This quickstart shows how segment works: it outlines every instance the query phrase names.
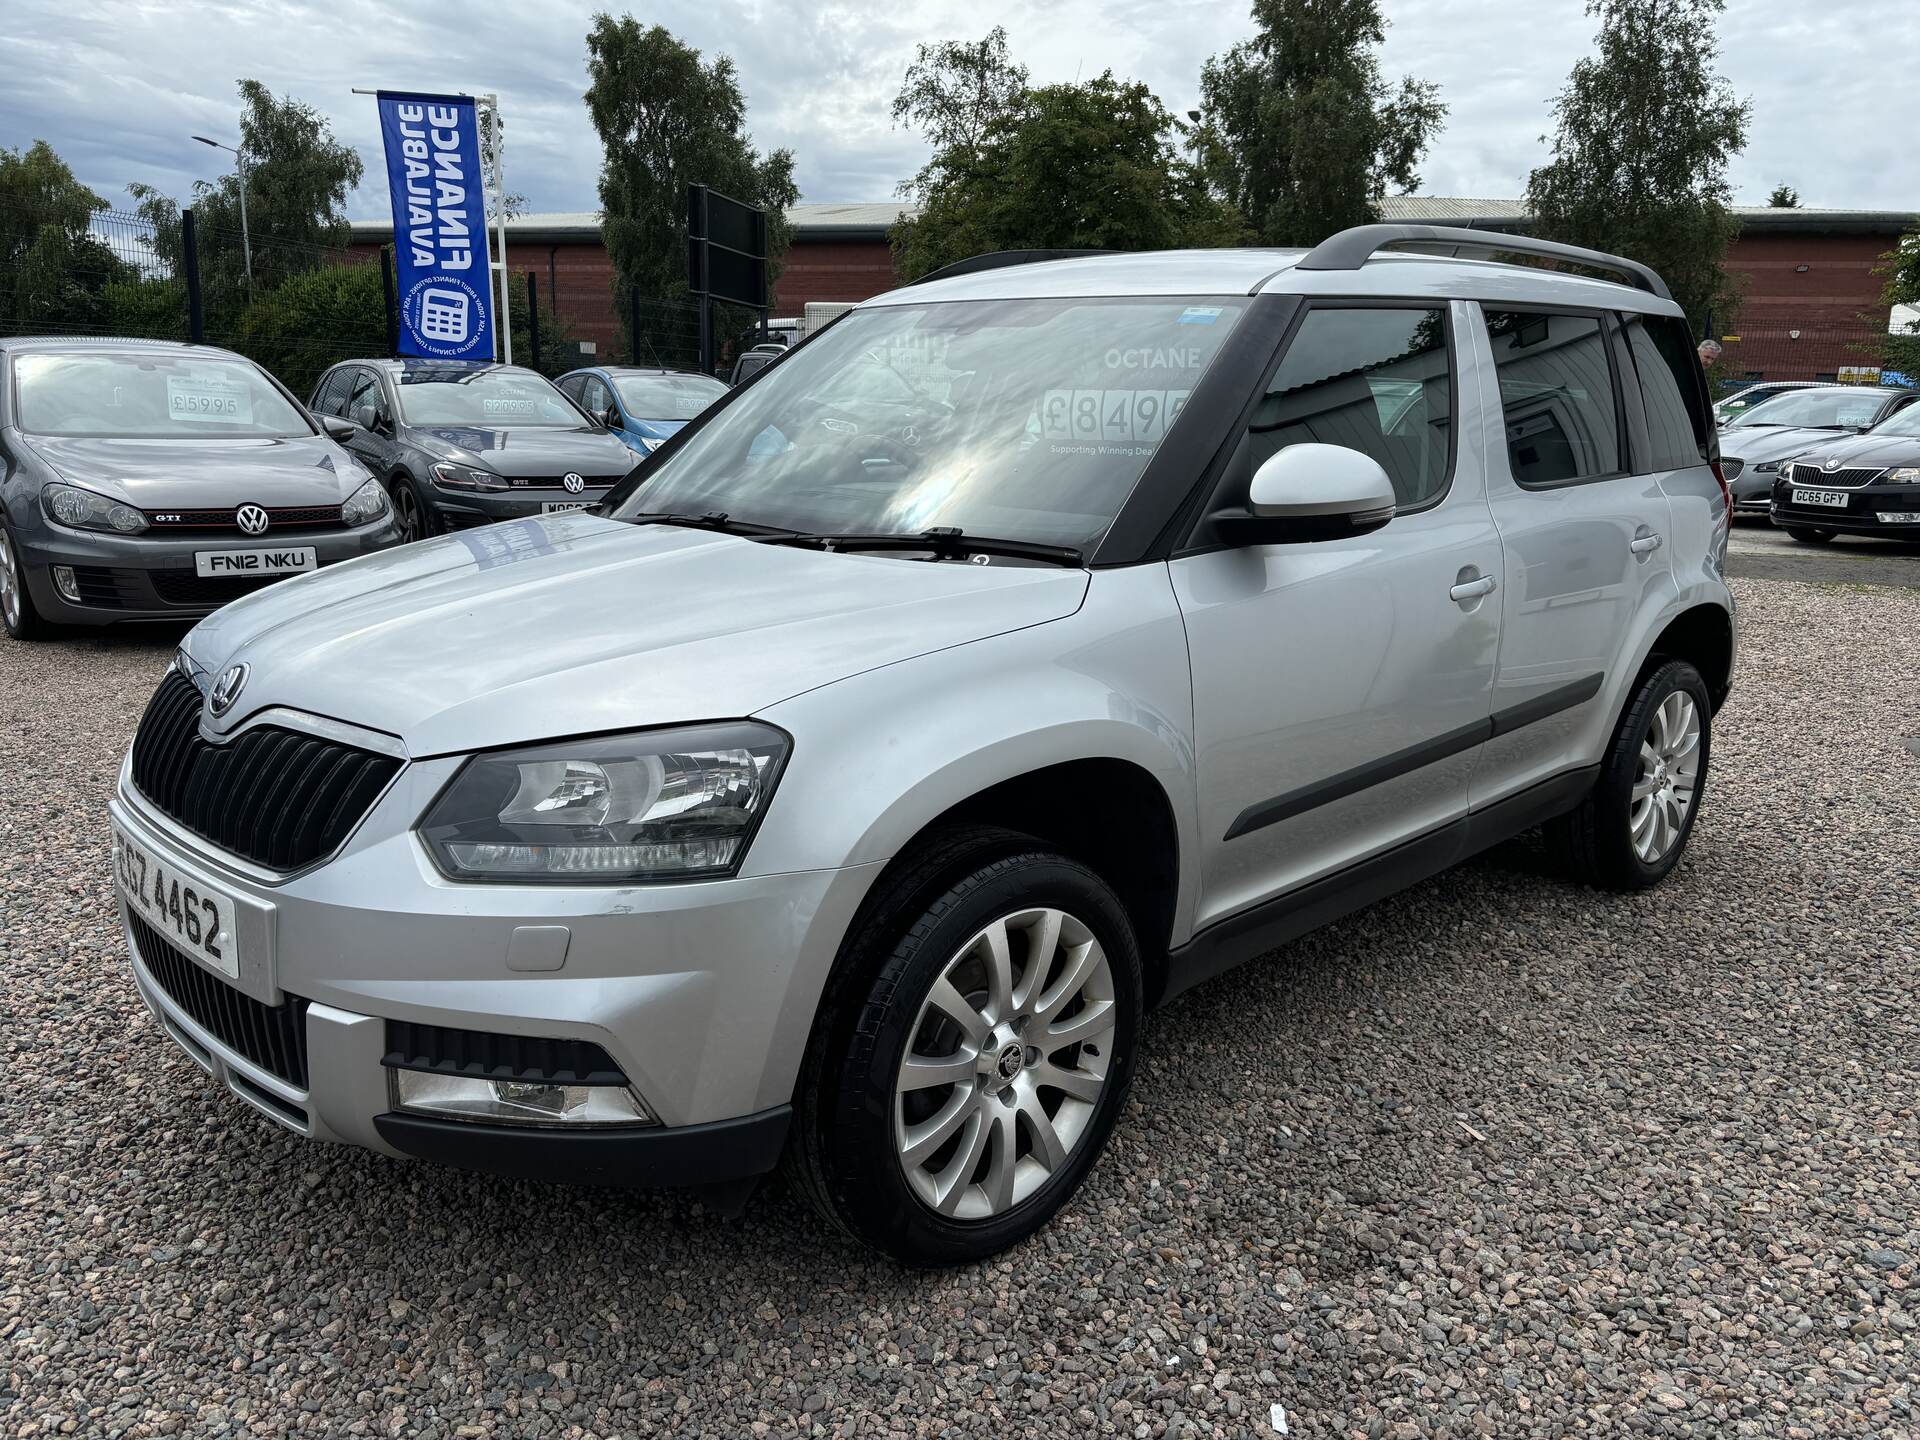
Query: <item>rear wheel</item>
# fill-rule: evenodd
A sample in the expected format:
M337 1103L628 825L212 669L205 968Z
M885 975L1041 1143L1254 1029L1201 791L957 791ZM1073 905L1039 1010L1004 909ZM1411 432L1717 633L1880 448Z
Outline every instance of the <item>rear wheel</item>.
M1629 891L1657 884L1677 865L1696 821L1707 777L1711 745L1711 704L1704 681L1692 664L1672 660L1649 672L1631 697L1606 753L1597 782L1577 810L1548 824L1548 838L1574 877L1603 888Z
M1832 542L1835 537L1835 531L1803 526L1788 526L1786 531L1792 539L1805 544L1822 545Z
M26 642L49 638L52 628L38 613L27 585L23 565L9 531L0 525L0 623L12 638Z
M1122 1105L1131 1076L1142 995L1139 950L1124 908L1101 878L1081 864L1011 832L972 827L940 838L907 868L850 939L850 969L817 1029L802 1082L793 1163L801 1188L826 1217L853 1236L911 1265L959 1264L987 1257L1031 1235L1063 1207L1097 1159Z

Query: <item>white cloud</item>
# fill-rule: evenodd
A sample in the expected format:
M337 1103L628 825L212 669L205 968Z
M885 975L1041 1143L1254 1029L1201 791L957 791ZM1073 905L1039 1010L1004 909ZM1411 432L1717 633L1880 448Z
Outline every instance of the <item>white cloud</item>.
M424 13L370 0L268 0L179 8L128 0L11 0L0 42L0 136L13 145L44 137L99 191L117 202L135 179L184 196L194 180L216 174L222 157L187 138L194 130L229 139L236 125L235 81L252 77L317 107L369 164L352 213L377 217L386 211L373 100L351 94L354 85L500 92L508 124L508 181L537 211L593 208L600 150L583 105L586 31L595 5L511 0ZM645 14L703 50L734 55L749 99L749 123L758 144L793 148L805 199L881 200L924 159L916 139L890 126L889 103L916 42L979 36L995 22L1006 25L1016 54L1042 83L1104 71L1146 81L1177 114L1195 104L1203 61L1249 33L1246 9L1230 0L895 0L888 5L782 0L660 0ZM1920 209L1920 167L1901 131L1892 67L1876 76L1863 57L1912 53L1920 39L1920 5L1869 0L1738 0L1722 24L1724 70L1755 107L1748 151L1733 167L1737 198L1757 203L1778 179L1797 185L1806 204ZM1518 195L1552 125L1549 103L1589 44L1594 23L1576 0L1385 0L1391 26L1383 60L1390 76L1411 73L1439 83L1452 114L1421 172L1426 192L1503 197Z

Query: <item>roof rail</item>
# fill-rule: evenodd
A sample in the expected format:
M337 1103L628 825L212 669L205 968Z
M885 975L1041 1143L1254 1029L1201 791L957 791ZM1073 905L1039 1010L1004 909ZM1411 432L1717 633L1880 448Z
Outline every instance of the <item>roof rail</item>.
M1352 227L1323 240L1295 268L1314 271L1357 270L1379 250L1405 246L1435 247L1455 255L1464 249L1488 254L1507 253L1557 260L1615 273L1637 288L1665 300L1673 299L1667 285L1653 269L1624 257L1525 236L1441 226L1384 223Z
M914 285L1007 267L1113 253L1103 249L1025 249L984 253L970 257L928 273L908 283Z

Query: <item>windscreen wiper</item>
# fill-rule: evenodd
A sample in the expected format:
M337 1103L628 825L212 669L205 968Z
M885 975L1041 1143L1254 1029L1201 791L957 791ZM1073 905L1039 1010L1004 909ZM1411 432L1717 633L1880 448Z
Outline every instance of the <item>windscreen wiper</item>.
M770 538L786 540L797 540L807 538L800 532L791 529L731 519L727 513L715 511L696 515L670 512L641 512L624 518L635 524L669 524L754 538Z
M931 552L936 559L956 559L997 555L1073 567L1084 565L1083 552L1073 547L968 534L957 527L938 527L917 533L845 534L799 534L784 538L779 543L809 546L828 551L898 551Z

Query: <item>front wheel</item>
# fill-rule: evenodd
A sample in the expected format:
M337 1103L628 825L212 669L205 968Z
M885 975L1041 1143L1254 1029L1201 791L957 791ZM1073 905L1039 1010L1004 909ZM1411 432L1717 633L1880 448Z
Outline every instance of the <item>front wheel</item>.
M389 493L397 527L401 533L401 544L411 543L438 533L431 509L422 498L418 487L406 473L397 473L390 482Z
M1678 864L1696 822L1707 778L1711 747L1711 702L1704 680L1690 663L1669 660L1644 677L1629 700L1606 753L1597 783L1575 811L1548 824L1548 838L1572 876L1605 889L1632 890L1656 885Z
M801 1188L827 1218L856 1238L910 1265L948 1265L983 1259L1031 1235L1062 1209L1096 1161L1122 1105L1131 1076L1142 1000L1139 948L1125 910L1105 882L1089 868L1011 832L971 829L931 845L849 939L852 970L819 1026L802 1081L793 1162Z
M1803 526L1788 526L1787 533L1793 539L1801 543L1813 545L1823 545L1831 543L1835 538L1835 531Z
M13 639L24 641L33 641L48 638L52 628L38 613L27 585L24 567L10 534L4 526L0 526L0 624Z

